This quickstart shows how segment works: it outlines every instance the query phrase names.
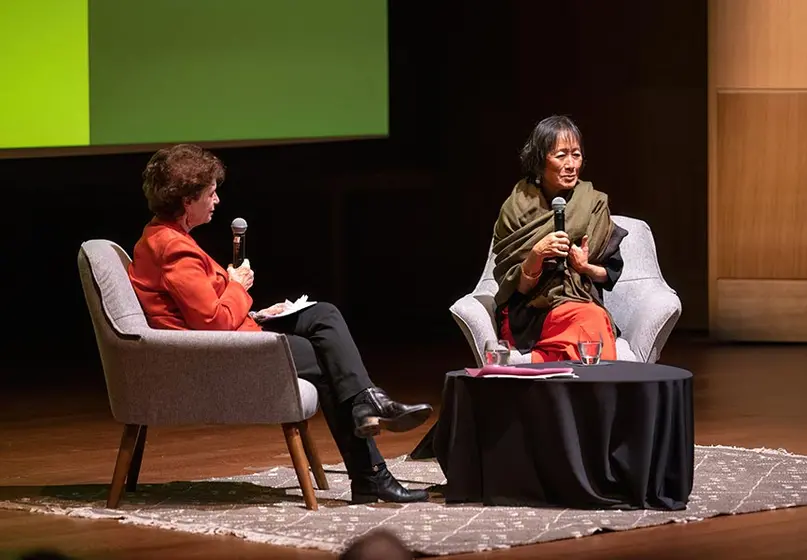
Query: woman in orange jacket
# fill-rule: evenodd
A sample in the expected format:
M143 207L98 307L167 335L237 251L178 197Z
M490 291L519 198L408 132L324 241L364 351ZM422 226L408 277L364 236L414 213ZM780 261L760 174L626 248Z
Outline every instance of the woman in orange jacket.
M181 144L155 152L144 172L143 190L154 217L144 228L142 236L135 246L129 276L149 323L152 328L255 331L263 328L249 316L252 300L249 291L255 279L248 261L237 268L220 266L199 246L190 234L192 228L209 222L219 201L217 189L224 179L224 167L216 156L195 145ZM357 503L378 501L409 502L427 500L426 491L405 489L389 472L373 438L384 427L392 431L409 431L425 422L432 410L428 404L408 405L396 402L372 383L340 311L332 304L320 302L295 313L270 321L272 331L287 334L298 375L316 385L325 418L346 464L350 476L353 501ZM271 315L284 310L281 304L261 311Z

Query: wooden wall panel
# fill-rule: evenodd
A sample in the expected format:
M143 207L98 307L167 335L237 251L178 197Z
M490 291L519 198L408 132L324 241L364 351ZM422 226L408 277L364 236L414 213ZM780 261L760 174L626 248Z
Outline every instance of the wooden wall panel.
M771 341L807 341L807 121L807 0L709 0L708 27L708 167L709 321L711 334L723 339Z
M714 85L718 88L807 88L807 65L805 59L807 16L807 3L803 0L710 0L710 15L714 23L712 36L714 59L720 63L715 66Z
M716 249L718 278L771 279L807 278L807 92L794 93L718 94L717 162L719 177L716 194Z
M717 319L713 333L720 338L744 341L766 341L795 342L807 340L807 280L750 280L722 279L717 281Z

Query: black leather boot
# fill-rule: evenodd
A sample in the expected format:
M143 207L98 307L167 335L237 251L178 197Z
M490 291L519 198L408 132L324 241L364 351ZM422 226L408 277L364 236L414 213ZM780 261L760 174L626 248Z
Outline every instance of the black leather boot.
M357 504L374 503L380 500L387 502L404 503L424 501L428 500L428 493L424 490L409 490L402 486L392 475L385 465L374 473L362 475L351 480L352 503Z
M371 437L379 434L382 427L393 432L404 432L415 428L426 422L432 411L432 407L427 404L407 405L393 401L383 390L373 387L363 391L354 398L352 411L356 436L364 438Z

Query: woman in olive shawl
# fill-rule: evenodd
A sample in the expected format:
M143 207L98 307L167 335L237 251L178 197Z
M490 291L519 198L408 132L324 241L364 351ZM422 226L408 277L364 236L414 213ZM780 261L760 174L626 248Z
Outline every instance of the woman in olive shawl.
M610 217L607 195L595 190L590 182L580 181L579 174L583 164L582 134L568 117L552 116L538 123L520 154L525 175L502 206L494 229L495 278L500 287L496 296L497 320L500 335L521 351L531 351L532 363L580 359L577 343L581 333L596 337L601 334L603 341L602 360L616 360L616 325L603 305L602 290L612 290L621 273L623 262L618 246L628 232L614 224ZM565 198L565 231L555 231L551 201L558 196Z

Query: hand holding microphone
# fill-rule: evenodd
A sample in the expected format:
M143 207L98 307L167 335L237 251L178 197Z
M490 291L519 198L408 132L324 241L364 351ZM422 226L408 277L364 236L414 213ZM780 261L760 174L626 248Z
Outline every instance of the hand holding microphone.
M565 227L565 209L566 201L561 197L557 197L552 200L552 204L554 224L555 231L548 234L536 243L532 250L533 256L544 263L555 263L555 269L561 271L565 269L565 260L569 253L570 247L570 240L568 234L564 231Z
M548 261L557 257L564 258L567 256L570 248L570 241L568 235L563 231L556 231L547 235L538 242L533 248L533 253L543 261Z
M254 282L254 272L250 269L249 259L244 259L241 265L237 268L234 268L231 264L227 269L230 280L241 284L245 290L249 290L252 286Z
M566 200L562 197L558 196L553 199L551 203L553 215L555 234L557 238L561 232L565 237L565 244L561 244L560 255L555 259L556 265L556 270L561 272L565 270L565 260L569 250L569 240L568 236L565 232L565 212Z

